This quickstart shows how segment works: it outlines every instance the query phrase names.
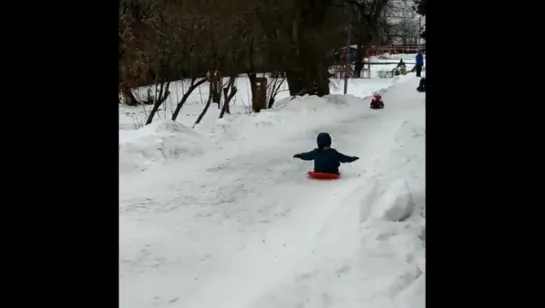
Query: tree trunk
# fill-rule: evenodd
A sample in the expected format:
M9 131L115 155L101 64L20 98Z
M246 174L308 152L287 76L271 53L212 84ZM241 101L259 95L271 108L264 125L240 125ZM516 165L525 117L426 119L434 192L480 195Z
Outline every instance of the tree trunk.
M329 85L329 74L327 67L317 64L315 68L304 73L299 71L291 71L287 72L287 79L289 90L291 96L296 96L313 95L322 96L330 94Z
M228 83L227 88L226 86L223 90L224 98L224 104L220 113L219 118L222 119L225 113L230 114L230 112L229 105L234 96L237 92L237 88L234 85L235 76L231 76Z
M355 66L354 73L354 77L359 78L361 78L361 72L363 68L363 60L364 54L363 49L363 45L358 43L356 55Z
M165 82L161 82L159 94L157 96L156 100L150 113L145 124L146 125L147 125L151 124L155 115L159 109L160 106L165 102L168 97L170 93L169 89L170 81L167 81L165 87Z
M275 78L272 80L272 84L270 85L271 89L267 105L267 109L268 109L272 108L275 102L276 95L277 95L281 86L285 80L285 78L284 78L280 81L279 82L279 78Z
M220 105L222 88L222 78L218 70L216 70L213 72L211 84L212 85L211 89L212 93L212 102L217 104L218 105L218 109L220 109Z
M312 82L316 84L317 86L317 91L316 95L320 96L328 95L330 94L329 81L329 73L327 63L324 58L323 61L317 62L315 68L315 73L312 78Z
M250 83L251 92L252 98L252 103L256 95L257 83L257 78L256 73L252 72L251 73L247 73Z
M174 121L176 120L178 116L181 109L193 91L201 85L207 81L207 78L203 78L196 83L195 82L196 79L192 79L192 83L188 90L184 93L183 97L177 105L173 114L172 115L171 120Z
M126 105L131 106L135 106L139 105L139 103L132 92L128 84L123 82L120 86L120 91Z
M290 96L291 96L301 95L297 93L302 93L304 89L303 78L302 80L302 75L300 72L296 71L288 71L287 74L287 79L289 90Z
M204 108L201 113L198 117L196 121L193 126L193 129L196 125L200 124L200 122L208 110L212 102L213 96L212 87L212 83L210 83L208 100Z
M290 93L291 96L302 95L316 95L321 96L329 94L329 76L327 58L326 53L321 51L319 47L319 40L315 29L307 22L303 22L294 36L296 41L298 54L297 61L297 68L293 69L286 74Z

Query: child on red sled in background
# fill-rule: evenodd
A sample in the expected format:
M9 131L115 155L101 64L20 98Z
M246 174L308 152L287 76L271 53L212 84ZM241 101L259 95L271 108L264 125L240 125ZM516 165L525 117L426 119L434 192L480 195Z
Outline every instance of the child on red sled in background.
M379 93L374 93L373 96L373 98L370 104L370 108L373 109L380 109L384 108L384 105L381 94Z
M318 134L317 141L318 148L308 152L296 154L292 157L307 161L314 160L314 172L321 173L340 174L338 169L341 163L350 163L359 159L359 157L353 156L348 156L341 153L331 147L331 136L327 133L323 132Z

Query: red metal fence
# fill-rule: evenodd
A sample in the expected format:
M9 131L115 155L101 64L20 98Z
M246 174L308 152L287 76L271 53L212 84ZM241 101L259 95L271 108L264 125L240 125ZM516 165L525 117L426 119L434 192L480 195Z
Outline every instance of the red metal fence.
M416 53L420 50L425 51L426 46L424 45L390 45L388 46L372 46L369 51L370 55L377 56L386 53L392 54L405 53Z

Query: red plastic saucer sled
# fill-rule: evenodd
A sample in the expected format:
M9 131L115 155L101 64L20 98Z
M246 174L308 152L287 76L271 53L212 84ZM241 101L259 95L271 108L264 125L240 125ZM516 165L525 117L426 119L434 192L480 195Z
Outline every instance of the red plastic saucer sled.
M335 180L340 178L340 174L331 173L327 173L310 171L307 174L308 177L313 179L326 180Z

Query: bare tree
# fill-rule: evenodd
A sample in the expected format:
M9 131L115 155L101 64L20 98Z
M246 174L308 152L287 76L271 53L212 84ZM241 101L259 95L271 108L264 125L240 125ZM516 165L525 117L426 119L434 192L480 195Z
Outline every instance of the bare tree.
M374 43L376 44L380 37L381 32L388 27L388 23L385 14L389 5L392 0L344 0L349 14L353 16L349 19L353 22L351 35L355 36L353 42L356 44L357 48L354 71L354 75L357 77L361 77L361 71L363 68L363 60L366 50Z
M393 26L393 35L398 38L397 42L405 46L413 44L418 44L418 40L420 33L419 17L417 13L414 9L414 0L397 0L390 14Z
M414 4L413 8L420 16L424 17L424 23L427 10L427 0L414 0ZM426 38L426 34L425 25L422 25L420 21L419 23L421 28L420 31L420 36L425 39Z
M272 78L271 77L271 82L268 83L267 90L267 108L272 108L275 102L276 97L279 92L280 92L280 88L287 78L283 77L281 78L277 75Z
M263 0L259 1L241 0L224 1L220 0L199 1L195 0L122 0L120 14L120 72L121 80L120 91L127 104L139 104L130 90L155 83L154 107L147 122L151 123L155 112L167 99L170 82L187 78L191 79L191 84L177 104L171 118L175 120L191 92L207 81L206 76L207 72L218 72L218 78L210 81L209 88L211 97L198 121L202 119L209 107L209 103L215 102L222 111L222 116L229 113L229 96L236 91L233 78L239 74L248 74L253 98L256 94L258 73L279 72L284 75L291 95L329 95L329 77L327 55L329 51L346 44L346 28L348 16L352 16L353 30L350 34L358 46L357 68L361 69L361 61L368 45L377 40L385 27L383 13L390 0L339 0L335 1L317 0ZM271 107L284 79L277 79L268 84L268 98L264 108ZM224 85L222 76L229 76L229 81Z
M165 7L160 3L144 0L122 0L120 4L120 27L119 31L120 43L120 75L121 79L120 90L122 96L128 105L136 105L140 103L135 97L131 89L143 85L155 83L155 92L152 110L145 124L151 123L158 109L168 99L170 82L166 80L165 75L169 65L172 52L170 27L168 19L169 15L165 14Z
M171 120L175 122L177 118L181 109L188 99L189 97L194 91L196 89L201 85L205 83L208 79L206 78L200 78L197 82L197 78L192 78L191 81L189 88L184 92L184 94L180 100L177 104L175 109L173 113L172 112Z
M205 106L197 118L193 126L193 128L200 123L204 116L207 112L212 102L213 95L212 90L212 83L209 83L209 93L208 97L207 102L205 105Z
M150 55L140 47L146 42L146 32L149 31L146 27L145 21L149 16L151 12L149 6L139 1L129 0L120 1L119 53L120 93L125 103L130 106L137 106L139 102L131 91L132 88L146 84L145 75L149 69Z
M234 96L237 92L238 89L235 85L235 81L236 77L233 75L231 75L228 80L227 85L223 88L224 102L219 116L220 120L225 114L226 113L230 114L229 107L229 105Z

